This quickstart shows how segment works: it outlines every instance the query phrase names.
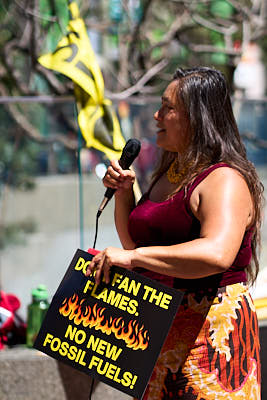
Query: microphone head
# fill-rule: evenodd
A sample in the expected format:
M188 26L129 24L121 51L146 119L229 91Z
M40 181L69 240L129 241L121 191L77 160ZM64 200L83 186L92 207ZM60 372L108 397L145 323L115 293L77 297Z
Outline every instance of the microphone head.
M141 144L139 140L135 139L129 139L126 143L124 147L120 158L119 163L123 170L124 169L129 169L130 166L138 155L140 151L141 147ZM106 206L108 202L114 194L115 190L116 189L108 188L107 187L104 198L98 210L97 217L98 218L101 214L103 210Z
M123 169L129 169L130 166L138 155L140 151L141 147L141 142L137 139L129 139L126 143L123 149L121 157L119 161L120 164Z

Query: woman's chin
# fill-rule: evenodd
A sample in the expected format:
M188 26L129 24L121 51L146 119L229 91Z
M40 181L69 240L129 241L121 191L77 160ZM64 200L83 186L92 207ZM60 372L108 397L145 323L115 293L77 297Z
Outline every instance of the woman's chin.
M156 143L157 147L161 148L165 150L165 147L163 142L162 144L162 140L159 139L159 138L157 138Z
M176 152L178 151L167 144L166 143L162 138L161 140L159 136L158 135L156 142L157 147L158 147L166 151L172 152Z

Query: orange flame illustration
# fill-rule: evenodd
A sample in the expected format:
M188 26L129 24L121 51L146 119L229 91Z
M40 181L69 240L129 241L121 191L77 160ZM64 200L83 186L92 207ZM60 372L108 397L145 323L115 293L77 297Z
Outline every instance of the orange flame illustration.
M130 320L127 326L122 317L116 318L110 316L107 319L104 314L105 308L99 307L96 302L93 307L88 306L81 307L85 300L81 298L80 303L78 295L74 293L74 295L68 299L66 297L59 309L60 314L72 320L77 325L81 324L85 327L93 328L109 335L113 333L117 339L122 340L126 343L126 346L135 350L139 349L144 350L148 347L149 339L148 331L135 320Z

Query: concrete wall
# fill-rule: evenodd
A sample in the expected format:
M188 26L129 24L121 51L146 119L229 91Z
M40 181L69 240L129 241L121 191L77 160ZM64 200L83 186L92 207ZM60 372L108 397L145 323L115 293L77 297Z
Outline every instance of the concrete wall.
M38 351L30 349L17 348L0 351L0 400L89 400L89 396L92 380L89 376ZM93 400L131 400L130 396L98 381L94 381L92 397Z

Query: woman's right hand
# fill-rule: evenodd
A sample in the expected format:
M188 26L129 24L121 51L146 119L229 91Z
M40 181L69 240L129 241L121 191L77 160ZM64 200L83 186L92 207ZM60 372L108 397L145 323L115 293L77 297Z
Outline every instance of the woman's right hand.
M120 165L118 161L119 160L112 160L103 179L103 183L105 187L108 187L116 190L116 194L118 194L126 190L129 190L133 186L135 179L135 172L129 169L127 170L123 170Z

